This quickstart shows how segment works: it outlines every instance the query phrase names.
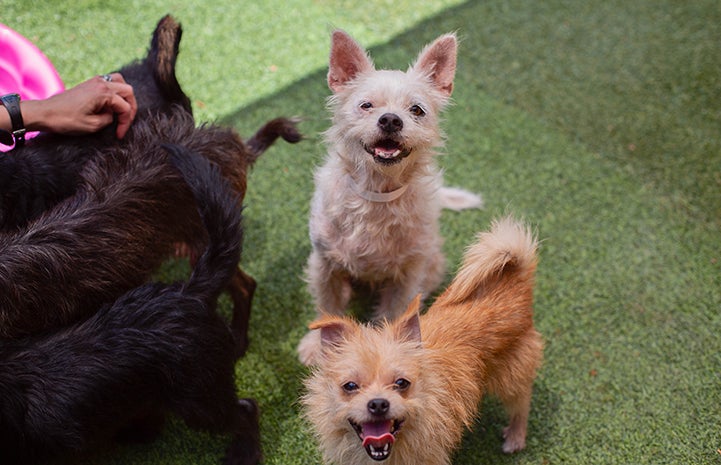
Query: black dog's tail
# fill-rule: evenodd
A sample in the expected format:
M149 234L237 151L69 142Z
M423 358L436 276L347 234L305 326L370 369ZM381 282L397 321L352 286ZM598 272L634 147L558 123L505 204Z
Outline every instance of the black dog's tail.
M172 16L166 15L159 21L153 34L151 45L147 58L148 62L151 63L153 75L159 89L166 101L179 103L192 114L192 107L189 99L182 90L175 73L175 69L182 33L182 27Z
M242 240L241 212L238 206L239 202L237 197L221 174L219 169L204 157L178 145L162 144L169 153L172 164L180 171L196 200L199 213L208 234L208 246L198 260L185 287L188 293L200 296L207 301L215 300L227 285L237 268L241 253Z
M296 143L302 140L302 136L299 132L296 126L299 120L280 117L267 122L250 138L245 142L252 156L251 162L253 162L261 155L280 137L290 143Z

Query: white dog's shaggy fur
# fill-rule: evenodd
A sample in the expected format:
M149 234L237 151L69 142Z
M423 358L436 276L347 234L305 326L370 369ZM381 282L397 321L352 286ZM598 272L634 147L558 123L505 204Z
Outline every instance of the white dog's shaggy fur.
M407 72L395 70L376 70L366 51L347 34L338 30L332 36L328 84L333 93L329 100L334 122L325 134L328 152L325 164L318 169L315 176L316 189L311 203L310 234L313 249L306 270L310 293L320 314L342 315L351 297L353 284L362 283L379 296L373 319L392 318L402 312L416 294L427 295L440 285L446 269L438 223L442 206L457 209L481 206L480 197L461 190L442 187L442 175L435 162L436 149L443 143L438 116L449 100L452 91L456 65L457 38L452 34L443 35L425 48ZM318 335L311 332L301 342L298 350L302 363L311 364L320 346Z

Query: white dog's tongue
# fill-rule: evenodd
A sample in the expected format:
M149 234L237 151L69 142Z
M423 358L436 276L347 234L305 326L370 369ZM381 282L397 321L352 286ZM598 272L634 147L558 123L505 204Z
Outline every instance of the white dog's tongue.
M390 444L394 443L395 439L391 432L392 425L392 421L377 422L370 422L362 424L363 438L363 448L370 444L376 447L382 446L388 443Z

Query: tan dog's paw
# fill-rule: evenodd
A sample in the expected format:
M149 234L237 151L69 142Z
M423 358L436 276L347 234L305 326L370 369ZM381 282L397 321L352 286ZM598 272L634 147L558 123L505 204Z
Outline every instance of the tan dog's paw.
M526 446L526 425L521 422L515 422L512 420L510 425L504 428L503 432L504 442L502 449L504 453L509 454L517 452L525 448Z

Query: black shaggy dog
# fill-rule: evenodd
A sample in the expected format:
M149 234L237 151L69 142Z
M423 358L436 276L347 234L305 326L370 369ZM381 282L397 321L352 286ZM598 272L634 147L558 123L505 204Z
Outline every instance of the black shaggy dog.
M236 196L214 166L204 158L174 145L168 148L172 153L172 163L179 168L197 199L197 206L208 234L208 247L199 258L188 282L172 284L148 283L126 293L85 320L63 328L49 335L0 341L0 464L36 463L52 457L72 457L100 446L120 436L148 440L158 431L164 414L171 411L193 428L234 435L223 463L244 465L257 464L260 457L257 405L251 400L238 400L235 389L233 348L235 341L226 324L215 311L216 299L235 271L241 252L241 228Z
M75 137L46 134L30 141L22 148L0 158L0 229L5 231L0 237L0 337L18 337L44 332L87 316L104 303L111 302L122 293L143 283L180 242L189 244L193 258L205 247L205 233L184 182L167 162L159 144L170 143L187 147L214 162L235 193L239 210L246 191L247 173L254 160L280 136L291 143L301 140L293 120L282 118L270 121L245 143L233 130L210 125L195 127L188 100L176 80L174 67L181 33L180 27L169 15L158 23L147 58L120 70L135 89L141 109L123 141L114 140L112 133ZM234 305L232 327L237 342L235 353L240 357L248 346L247 330L251 304L256 282L238 267L227 287Z
M195 127L192 117L185 112L137 121L127 137L128 145L105 148L101 157L93 157L83 168L76 193L19 230L0 235L0 337L17 337L41 333L64 325L91 314L103 303L112 301L123 292L142 284L179 242L187 242L200 249L206 241L206 235L187 185L168 161L162 143L177 144L216 162L222 174L227 161L245 147L230 129L214 126ZM234 307L232 326L237 342L236 355L241 355L247 346L250 297L239 296L242 305ZM237 210L241 208L237 189L233 189ZM230 282L243 272L236 268Z

